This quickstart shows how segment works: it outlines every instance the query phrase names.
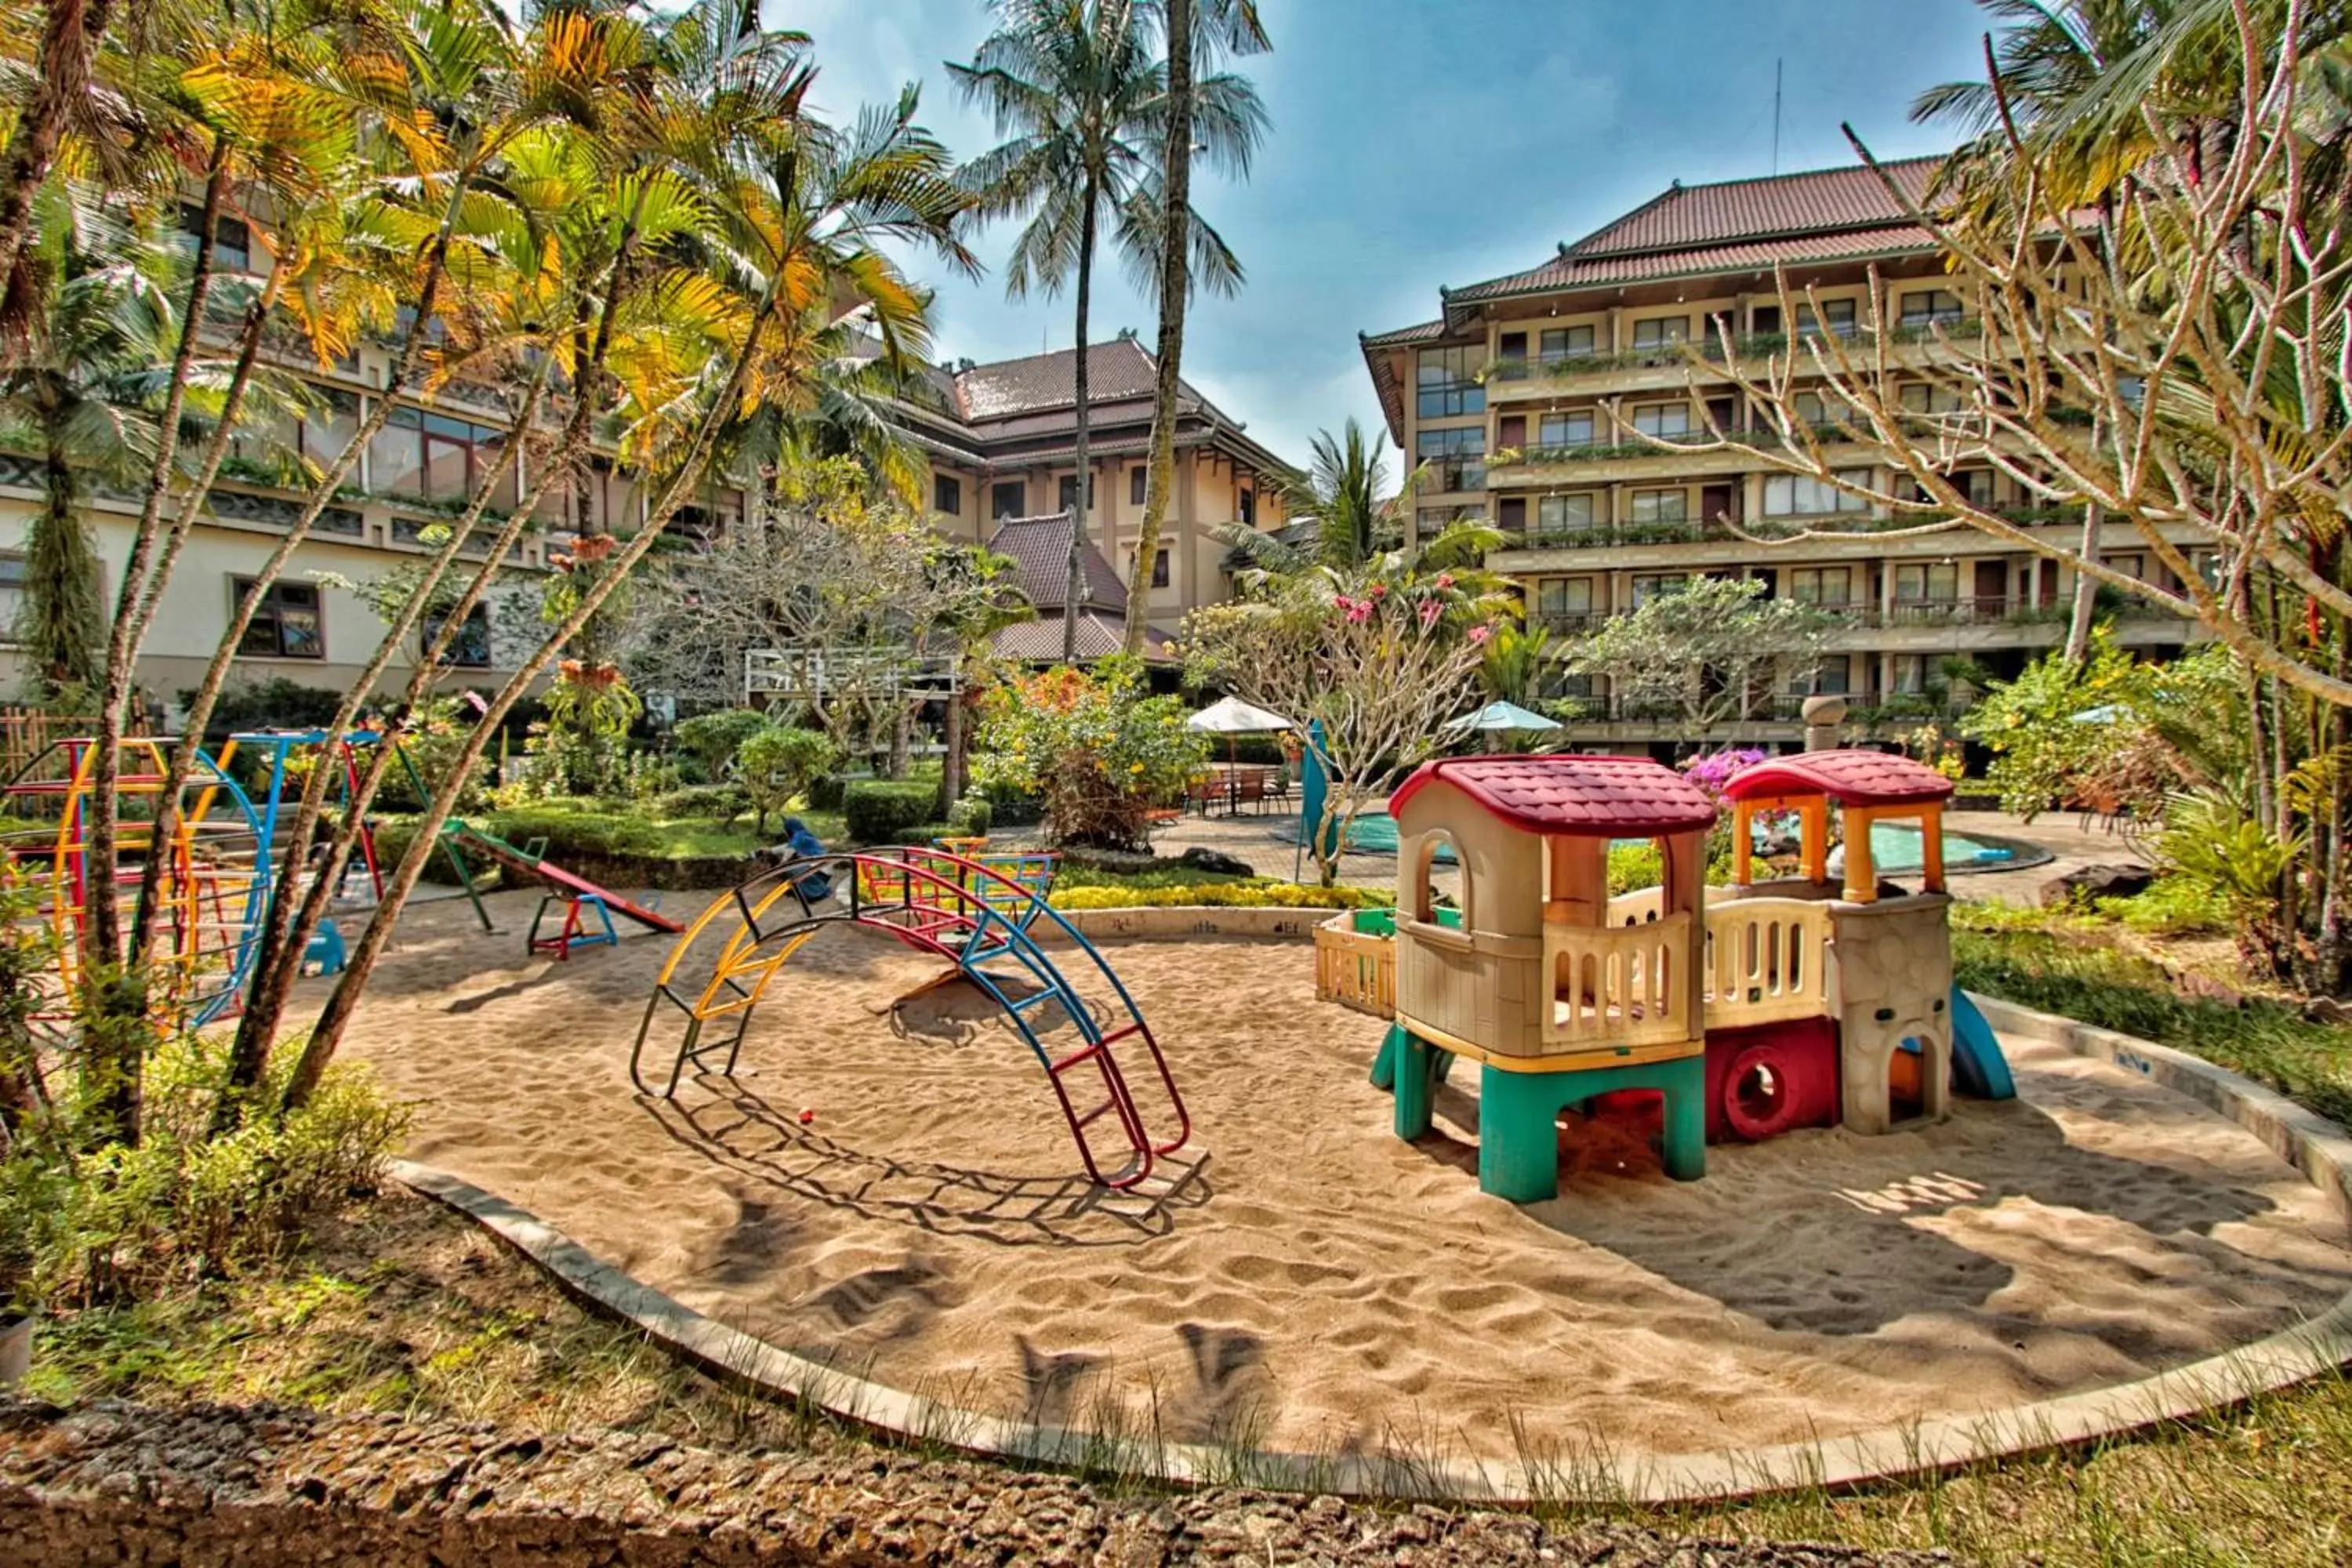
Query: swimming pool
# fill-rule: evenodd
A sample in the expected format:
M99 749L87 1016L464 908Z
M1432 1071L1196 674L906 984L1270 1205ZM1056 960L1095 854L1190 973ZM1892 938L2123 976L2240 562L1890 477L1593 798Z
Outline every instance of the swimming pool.
M1946 831L1942 834L1947 872L1991 871L2035 865L2049 858L2044 850L2022 842ZM1871 828L1874 861L1878 869L1889 873L1916 872L1923 867L1922 835L1917 826L1880 822ZM1384 812L1366 812L1352 823L1348 840L1349 852L1395 855L1399 844L1394 820ZM1451 852L1441 845L1437 858L1441 863L1452 863ZM1303 842L1303 825L1297 830Z

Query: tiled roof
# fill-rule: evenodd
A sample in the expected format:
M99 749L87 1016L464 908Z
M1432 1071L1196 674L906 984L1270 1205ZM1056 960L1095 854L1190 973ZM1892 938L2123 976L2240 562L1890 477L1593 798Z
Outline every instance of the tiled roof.
M1449 306L1553 288L1573 288L1719 271L1767 269L1777 264L1825 261L1933 247L1932 237L1906 220L1903 205L1888 192L1878 173L1858 166L1694 186L1675 185L1648 203L1570 246L1538 268L1446 292ZM1923 196L1940 160L1930 157L1882 164L1881 169L1914 201Z
M1076 354L1073 349L974 366L959 372L954 378L957 410L967 422L981 423L1076 406ZM1089 405L1126 399L1152 399L1156 394L1156 362L1136 339L1123 338L1089 345ZM1192 386L1180 380L1182 399L1199 406L1224 424L1233 424Z
M993 650L1000 656L1024 663L1057 662L1064 657L1063 618L1056 613L1031 622L1020 623L999 629L992 638ZM1077 658L1092 660L1123 651L1126 623L1123 616L1104 616L1085 610L1078 619L1076 640ZM1145 658L1163 658L1172 635L1160 628L1146 626Z
M1445 335L1445 323L1439 320L1379 333L1360 333L1360 340L1365 347L1380 347L1395 346L1433 340Z
M1761 795L1822 794L1844 805L1888 805L1944 800L1956 793L1953 782L1927 766L1901 755L1860 750L1835 750L1769 759L1752 765L1732 777L1724 787L1727 799L1741 800Z
M1066 603L1071 520L1066 512L1032 518L1005 520L989 542L988 549L1013 559L1018 564L1023 593L1041 611L1059 612ZM1104 610L1114 616L1124 615L1128 595L1119 576L1090 538L1082 553L1085 592L1082 608Z
M1442 781L1460 790L1495 816L1533 833L1580 837L1635 837L1699 830L1713 826L1717 810L1707 795L1686 777L1645 758L1609 756L1549 755L1442 759L1423 764L1390 799L1392 815L1429 784Z

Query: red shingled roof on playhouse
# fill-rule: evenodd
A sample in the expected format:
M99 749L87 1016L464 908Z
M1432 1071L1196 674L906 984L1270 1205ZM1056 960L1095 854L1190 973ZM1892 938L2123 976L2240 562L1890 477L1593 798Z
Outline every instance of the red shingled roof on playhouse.
M1839 750L1767 759L1734 775L1725 786L1726 797L1735 801L1772 795L1822 794L1847 806L1877 806L1942 800L1955 794L1955 784L1936 771L1907 757L1874 752Z
M1633 757L1552 755L1441 759L1423 764L1390 798L1391 815L1430 783L1441 781L1456 787L1497 818L1534 833L1581 837L1639 837L1703 829L1714 824L1717 809L1702 790L1682 775L1648 759Z

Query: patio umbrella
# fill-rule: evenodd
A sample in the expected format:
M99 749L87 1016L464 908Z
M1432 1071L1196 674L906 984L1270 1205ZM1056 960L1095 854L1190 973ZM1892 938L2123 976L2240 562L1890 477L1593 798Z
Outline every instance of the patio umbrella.
M1506 700L1497 700L1476 711L1448 721L1444 728L1455 731L1524 731L1549 732L1562 729L1559 721Z
M1224 734L1229 740L1229 764L1236 763L1234 738L1242 734L1286 731L1296 729L1294 721L1268 710L1249 704L1229 695L1208 707L1188 716L1183 727L1193 731Z

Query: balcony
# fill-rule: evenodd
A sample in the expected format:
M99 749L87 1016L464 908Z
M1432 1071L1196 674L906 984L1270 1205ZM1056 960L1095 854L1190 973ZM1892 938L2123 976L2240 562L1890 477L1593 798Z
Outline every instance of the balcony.
M1860 354L1875 348L1879 335L1855 328L1824 332L1739 334L1727 341L1709 331L1697 343L1684 342L1613 352L1496 359L1486 367L1485 382L1500 395L1535 395L1545 383L1610 374L1722 363L1735 354L1745 363L1787 352L1792 344L1834 337ZM1947 340L1971 339L1982 334L1981 319L1965 318L1898 325L1883 334L1889 346L1910 346L1934 342L1939 335Z

